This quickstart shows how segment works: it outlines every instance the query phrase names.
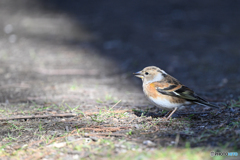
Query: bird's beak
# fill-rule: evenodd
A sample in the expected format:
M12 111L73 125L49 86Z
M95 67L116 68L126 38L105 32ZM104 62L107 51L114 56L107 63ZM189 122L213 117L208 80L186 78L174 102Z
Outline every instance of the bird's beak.
M135 76L142 79L143 77L142 72L140 71L132 74L136 75Z

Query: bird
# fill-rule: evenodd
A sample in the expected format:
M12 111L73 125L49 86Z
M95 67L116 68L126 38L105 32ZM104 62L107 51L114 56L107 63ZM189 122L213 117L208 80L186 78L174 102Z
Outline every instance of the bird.
M155 66L150 66L146 67L142 70L133 74L137 77L142 79L142 83L143 91L147 98L156 106L162 109L170 111L163 117L168 120L170 119L174 112L178 109L183 109L185 106L193 104L199 104L205 106L207 106L220 109L216 106L210 103L206 100L198 96L193 90L182 84L175 78L168 74L163 70Z

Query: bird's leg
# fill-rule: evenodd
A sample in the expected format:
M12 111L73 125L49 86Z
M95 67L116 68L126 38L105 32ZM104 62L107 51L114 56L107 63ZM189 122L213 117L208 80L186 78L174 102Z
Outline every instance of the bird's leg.
M169 116L172 111L170 111L163 117L165 118Z
M167 120L169 120L173 114L177 109L177 107L176 107L167 118Z

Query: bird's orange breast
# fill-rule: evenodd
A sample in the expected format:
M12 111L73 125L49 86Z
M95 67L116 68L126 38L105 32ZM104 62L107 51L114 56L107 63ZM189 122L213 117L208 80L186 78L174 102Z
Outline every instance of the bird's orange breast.
M155 99L163 99L167 100L172 103L184 103L185 101L184 99L180 98L167 95L164 95L158 92L156 88L158 87L161 88L165 88L169 86L169 85L165 83L166 84L157 83L157 86L155 83L151 83L144 86L144 91L146 95L146 96L150 98L151 97Z
M162 96L156 89L156 87L154 83L150 83L150 84L145 85L144 90L145 90L145 94L148 96L152 97L153 98L161 98Z

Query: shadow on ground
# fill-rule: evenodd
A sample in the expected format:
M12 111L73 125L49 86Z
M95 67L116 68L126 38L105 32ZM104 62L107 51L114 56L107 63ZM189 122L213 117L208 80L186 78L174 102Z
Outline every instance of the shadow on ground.
M163 2L157 1L146 2L144 1L110 1L106 0L100 1L68 1L68 2L56 0L57 1L39 1L41 8L46 12L67 15L75 24L76 29L72 37L65 39L61 39L65 45L81 46L88 45L97 50L98 55L111 61L113 66L125 73L129 73L126 77L132 77L131 73L142 68L150 65L154 65L158 66L177 77L192 88L205 92L210 91L225 100L238 96L239 92L239 88L240 73L238 61L240 57L239 48L239 29L240 24L238 20L240 13L238 9L239 2L213 1L174 1L176 0ZM83 28L88 31L90 36L84 36ZM55 38L48 36L51 42L49 43L56 43ZM229 84L227 88L222 88L226 83ZM46 35L42 40L45 41ZM41 41L38 35L37 39Z

